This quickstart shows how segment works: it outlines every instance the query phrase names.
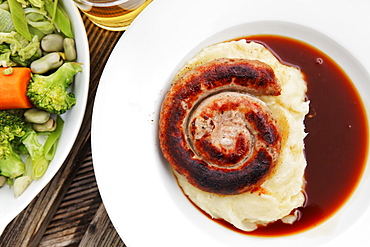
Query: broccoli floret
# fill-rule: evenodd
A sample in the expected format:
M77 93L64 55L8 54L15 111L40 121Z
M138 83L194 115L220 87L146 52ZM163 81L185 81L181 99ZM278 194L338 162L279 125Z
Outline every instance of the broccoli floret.
M6 111L0 111L0 175L11 178L15 178L21 175L25 172L25 166L19 154L15 151L15 147L19 142L22 137L26 134L26 130L27 128L26 124L23 120L21 115L16 114Z
M82 70L80 64L72 62L67 62L62 65L58 70L51 74L47 76L38 74L33 74L30 83L28 87L27 95L30 100L35 106L48 112L57 114L59 115L64 113L68 110L72 108L76 103L75 95L67 90L73 80L74 75Z

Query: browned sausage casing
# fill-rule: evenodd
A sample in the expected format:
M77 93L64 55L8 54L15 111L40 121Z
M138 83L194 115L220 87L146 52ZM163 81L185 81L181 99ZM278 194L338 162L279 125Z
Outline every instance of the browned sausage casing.
M238 194L256 189L273 170L279 156L281 136L280 130L270 111L264 103L254 96L261 95L279 96L281 91L280 85L271 67L257 60L235 59L222 58L200 65L183 75L170 89L166 95L162 105L159 124L159 133L160 145L164 156L176 171L187 178L189 183L204 191L224 195Z

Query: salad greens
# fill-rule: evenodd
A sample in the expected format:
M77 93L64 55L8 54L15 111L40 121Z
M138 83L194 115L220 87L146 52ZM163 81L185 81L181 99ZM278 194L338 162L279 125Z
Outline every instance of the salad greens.
M70 44L70 40L74 38L71 22L67 14L58 0L0 0L0 67L8 67L9 71L4 69L3 76L11 76L13 67L28 67L31 72L31 80L28 85L27 94L28 99L34 104L32 109L2 109L0 104L0 188L4 183L14 187L14 197L20 196L33 180L43 176L55 154L58 141L65 123L59 115L70 109L75 103L74 94L67 90L76 73L81 71L81 65L72 60L77 58L68 59L67 53L75 52L75 48L68 45L68 51L64 50L49 51L42 47L43 38L52 35L59 35L62 43L64 39ZM49 63L48 59L42 59L50 53L58 54L56 65L43 72L38 72L31 70L34 62L42 66L44 62ZM45 123L33 122L28 119L29 114L35 119L40 119L36 114L50 114ZM73 102L67 106L59 107L66 95L73 98ZM52 94L57 100L58 105L47 101ZM71 73L64 74L63 70L72 66ZM47 107L42 107L37 104L43 102L43 97ZM63 88L63 90L54 91L49 88ZM53 79L64 79L62 84ZM43 83L35 84L42 79ZM37 95L37 100L32 101ZM59 108L54 109L57 105Z
M29 63L41 56L40 46L39 42L45 35L53 33L61 33L66 37L73 38L73 34L71 24L67 14L57 0L5 0L0 0L0 66L29 66Z
M6 33L7 32L0 33L0 66L7 67L16 66L29 67L30 63L38 58L42 55L40 48L40 43L38 40L38 36L34 36L30 42L21 35L14 31L10 31L12 32Z
M41 39L43 34L49 34L57 30L62 33L67 37L73 38L73 34L68 16L57 0L54 1L50 0L7 0L2 3L7 3L14 27L16 31L29 41L31 41L33 36L38 35ZM9 15L1 11L0 13L0 17L9 20ZM0 30L0 32L5 32L10 29L5 27Z
M16 110L14 111L0 111L0 173L3 177L7 178L6 182L10 185L14 185L14 192L15 196L19 196L28 186L34 179L38 179L43 176L47 169L50 162L54 157L55 152L58 140L61 134L64 122L58 115L57 120L58 124L56 130L52 132L47 138L45 142L40 142L39 134L32 128L31 123L25 121L22 111ZM27 156L25 163L21 157L23 155Z
M44 174L49 163L53 159L55 152L54 150L63 127L63 121L58 115L58 120L60 124L55 131L53 135L49 135L46 141L42 144L39 139L39 134L32 128L31 123L25 121L22 111L0 111L0 170L2 175L11 178L16 178L26 173L32 177L32 179L38 179ZM21 158L22 153L28 155L26 163L31 164L32 169L27 171L26 166Z

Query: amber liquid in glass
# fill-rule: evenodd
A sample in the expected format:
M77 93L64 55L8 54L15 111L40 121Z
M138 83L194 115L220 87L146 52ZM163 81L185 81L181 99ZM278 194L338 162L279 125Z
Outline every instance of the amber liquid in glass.
M75 0L76 5L81 9L92 22L101 27L108 30L115 31L121 31L126 30L131 23L138 15L152 0Z

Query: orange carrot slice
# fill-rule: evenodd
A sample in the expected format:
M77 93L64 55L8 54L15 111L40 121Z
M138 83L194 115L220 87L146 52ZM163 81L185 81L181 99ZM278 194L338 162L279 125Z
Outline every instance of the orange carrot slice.
M0 110L17 109L31 108L33 105L29 100L26 94L27 88L31 78L31 69L24 67L14 67L12 73L8 75L4 75L3 71L8 68L0 68Z

